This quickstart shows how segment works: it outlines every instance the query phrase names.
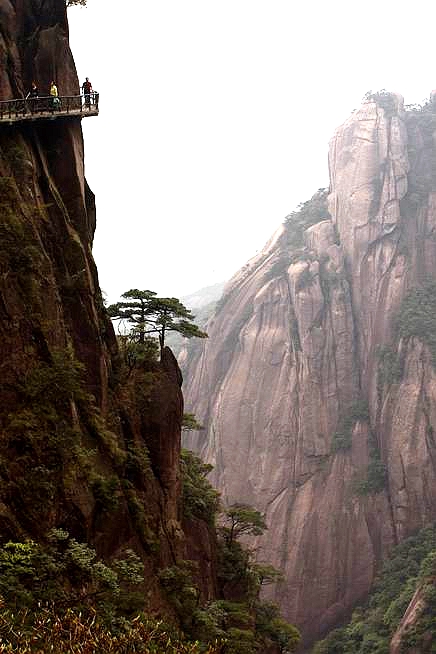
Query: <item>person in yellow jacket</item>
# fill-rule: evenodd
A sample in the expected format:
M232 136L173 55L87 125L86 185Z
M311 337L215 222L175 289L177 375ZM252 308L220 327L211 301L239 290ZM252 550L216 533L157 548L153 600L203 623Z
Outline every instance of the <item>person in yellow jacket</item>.
M51 84L50 91L50 95L52 99L52 105L54 109L60 107L60 100L58 96L58 90L56 85L54 81L52 81Z

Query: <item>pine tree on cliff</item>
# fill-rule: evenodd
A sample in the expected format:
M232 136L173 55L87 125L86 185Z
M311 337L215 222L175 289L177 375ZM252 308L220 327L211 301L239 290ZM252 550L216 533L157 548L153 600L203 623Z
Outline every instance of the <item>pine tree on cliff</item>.
M158 335L160 347L163 350L165 343L165 336L168 331L175 331L187 338L195 337L207 338L207 334L199 329L192 321L196 318L177 298L158 298L156 293L148 290L132 289L122 294L124 300L109 306L107 310L111 318L117 320L127 320L133 327L130 333L131 339L143 345L147 336Z

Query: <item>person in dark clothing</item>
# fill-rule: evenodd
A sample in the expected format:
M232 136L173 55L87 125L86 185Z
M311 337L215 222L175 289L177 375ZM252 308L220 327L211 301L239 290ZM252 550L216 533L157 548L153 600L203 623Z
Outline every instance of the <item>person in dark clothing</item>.
M36 98L40 95L39 94L38 88L35 82L32 82L30 90L26 96L26 99L31 98Z
M84 95L85 101L85 107L90 108L91 104L91 99L92 85L87 76L86 79L82 86L82 90Z
M37 99L39 96L39 91L37 86L35 82L33 81L31 85L31 87L25 99L28 101L27 105L31 112L35 112L38 108L38 104Z

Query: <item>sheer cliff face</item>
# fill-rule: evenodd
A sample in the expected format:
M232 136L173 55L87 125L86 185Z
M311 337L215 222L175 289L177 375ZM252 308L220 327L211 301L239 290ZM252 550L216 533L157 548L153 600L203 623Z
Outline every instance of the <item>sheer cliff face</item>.
M172 564L184 547L179 522L179 472L180 428L183 409L180 372L170 351L165 350L161 364L153 363L145 376L136 370L125 380L113 329L104 309L91 249L95 225L95 200L84 178L83 144L80 119L67 119L0 126L0 335L1 345L0 414L0 541L32 537L41 540L52 526L66 528L74 538L94 545L100 555L110 557L127 547L136 549L146 565L151 605L159 605L159 587L154 567ZM68 40L65 0L14 2L0 0L0 101L21 96L34 78L42 92L54 78L61 94L78 94L78 82Z
M56 80L60 95L72 95L78 93L79 87L75 68L68 41L68 27L65 3L60 0L31 0L24 3L18 0L1 0L0 5L0 100L24 97L29 89L32 81L37 83L41 95L48 94L51 81Z
M330 218L310 221L298 241L292 216L257 257L251 260L229 283L220 306L207 327L209 340L195 345L185 377L188 409L206 426L206 431L192 434L186 444L215 466L213 479L228 502L247 502L266 512L269 530L260 554L284 571L286 581L276 589L274 597L310 640L337 623L368 590L378 562L395 542L436 516L436 451L433 435L436 424L436 379L432 361L430 333L397 325L413 288L426 287L436 272L436 233L435 118L431 111L404 113L401 98L393 95L366 102L333 134L329 158L331 181L328 203ZM311 204L318 205L323 193L318 193Z

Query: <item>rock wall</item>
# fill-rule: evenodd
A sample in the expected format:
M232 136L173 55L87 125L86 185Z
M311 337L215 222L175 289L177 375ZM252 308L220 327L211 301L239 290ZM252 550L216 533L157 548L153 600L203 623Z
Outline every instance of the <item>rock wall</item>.
M42 541L51 527L62 527L78 540L89 543L106 559L129 547L135 549L145 564L147 584L146 595L148 609L162 610L166 600L161 597L156 571L184 557L187 546L180 522L180 436L183 407L180 370L171 352L165 348L161 363L151 363L147 371L136 370L126 375L111 323L105 311L91 250L95 226L95 199L84 178L83 142L80 119L73 118L0 125L0 336L2 344L0 360L0 542L30 537ZM43 94L54 78L61 94L76 94L80 90L69 44L65 0L0 1L0 101L23 96L34 79ZM202 557L200 545L195 556Z
M432 328L409 327L398 319L415 288L427 288L436 273L436 184L435 117L431 107L405 113L401 97L383 93L365 102L332 136L329 155L330 179L328 206L330 215L309 221L298 242L295 218L291 217L259 254L231 279L219 307L207 326L209 340L193 345L185 374L187 407L207 429L189 436L185 444L215 466L213 480L228 502L245 501L266 512L269 530L259 553L285 572L285 582L270 593L290 620L298 625L309 642L340 622L367 593L378 564L393 544L436 517L436 451L433 435L436 423L435 371L432 360Z

